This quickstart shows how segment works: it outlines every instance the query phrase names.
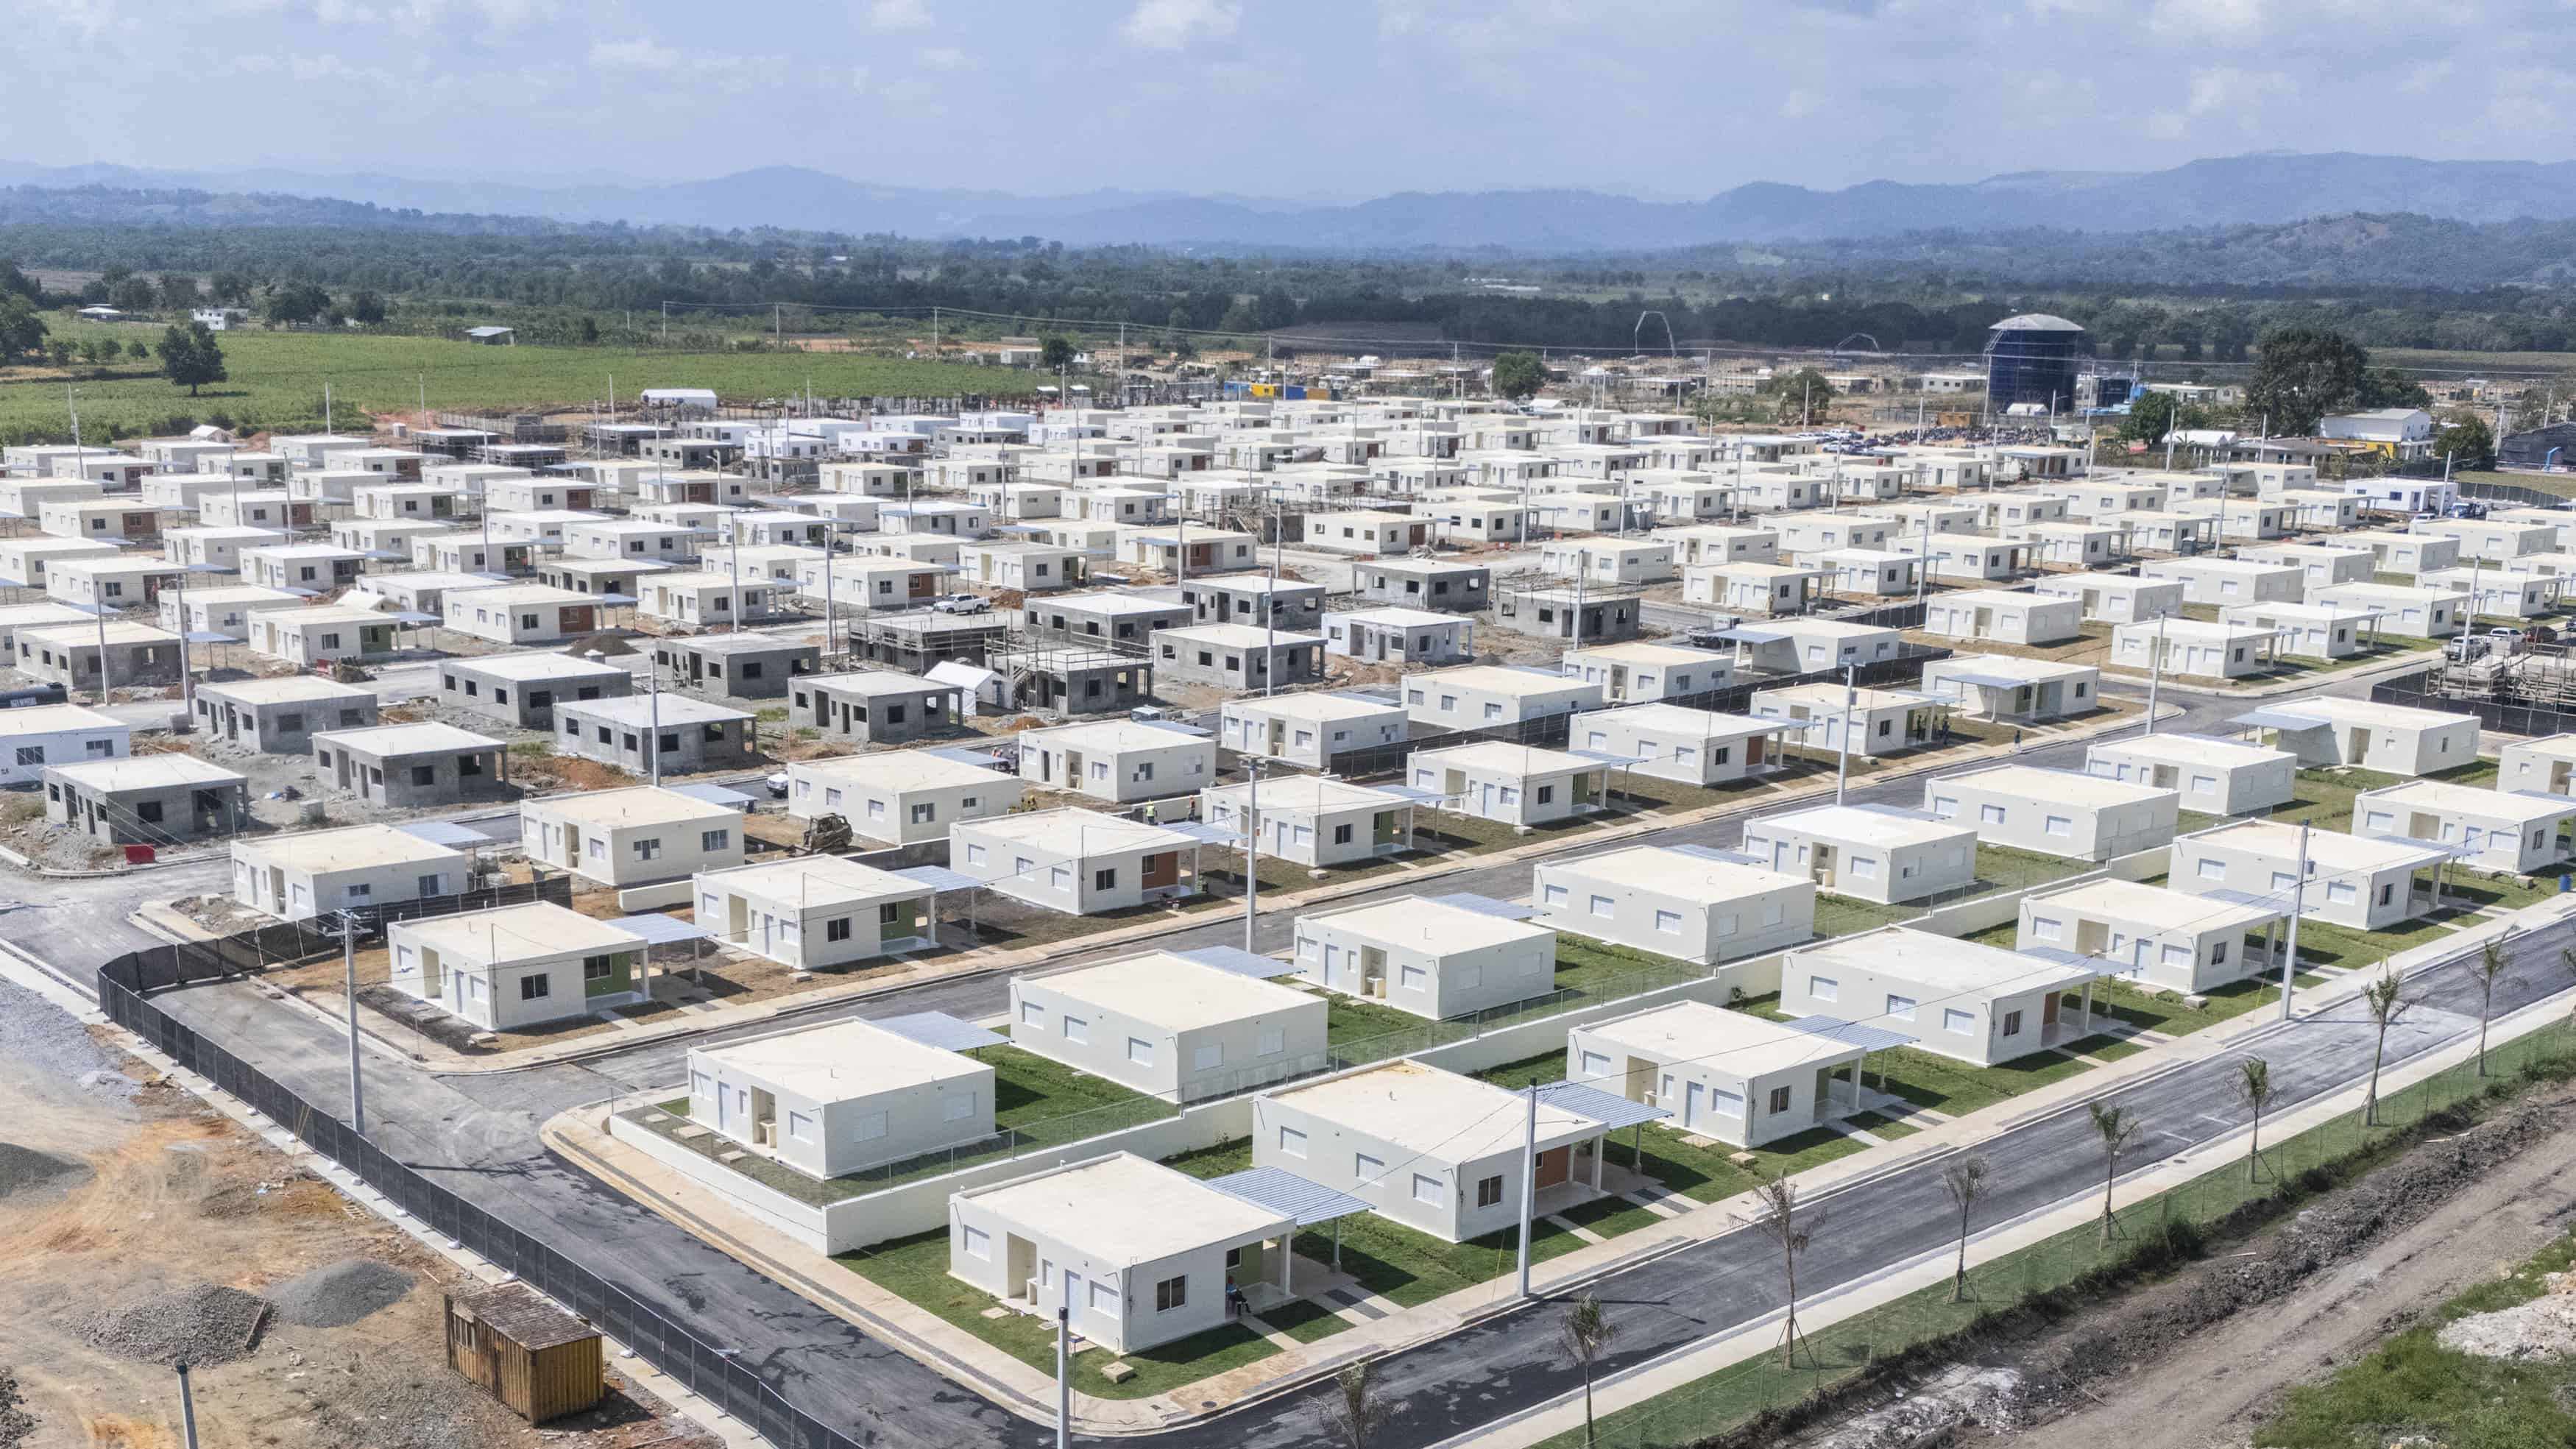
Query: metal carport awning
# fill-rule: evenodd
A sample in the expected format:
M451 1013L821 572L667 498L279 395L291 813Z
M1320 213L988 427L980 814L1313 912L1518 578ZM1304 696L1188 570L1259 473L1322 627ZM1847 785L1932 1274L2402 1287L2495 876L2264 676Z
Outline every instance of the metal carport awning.
M397 831L432 844L452 848L473 848L494 844L496 839L486 833L456 822L432 820L409 823L395 826Z
M923 865L897 869L890 873L940 893L975 889L985 884L982 880L947 867L935 865Z
M1334 1225L1332 1267L1340 1270L1340 1219L1373 1211L1370 1203L1351 1195L1318 1184L1276 1167L1256 1167L1208 1180L1208 1186L1281 1217L1300 1229L1331 1221ZM1292 1234L1283 1253L1282 1292L1293 1292L1294 1238Z
M1539 906L1510 902L1473 892L1456 892L1430 897L1435 902L1501 919L1518 921L1532 919L1541 913Z
M1541 1104L1562 1109L1590 1119L1609 1130L1638 1126L1646 1122L1669 1119L1673 1114L1662 1108L1649 1106L1582 1083L1561 1081L1538 1086L1537 1095Z
M2228 723L2243 727L2298 731L2332 727L2333 720L2304 715L2288 709L2264 707L2231 718Z
M717 938L706 928L670 915L659 913L647 913L611 919L606 925L631 932L650 945L666 945Z
M1179 821L1159 824L1158 828L1184 836L1200 844L1239 849L1249 839L1242 832L1200 821Z
M1781 1024L1798 1033L1824 1038L1867 1051L1877 1051L1915 1045L1918 1038L1903 1033L1829 1016L1806 1016Z
M967 1052L982 1048L1007 1045L1008 1039L999 1034L972 1024L945 1012L929 1011L868 1020L870 1024L924 1045L957 1052Z
M1771 861L1741 852L1694 844L1680 844L1666 847L1675 853L1714 862L1771 869Z
M663 787L674 793L708 803L746 811L754 804L752 797L724 787L711 784L689 784Z

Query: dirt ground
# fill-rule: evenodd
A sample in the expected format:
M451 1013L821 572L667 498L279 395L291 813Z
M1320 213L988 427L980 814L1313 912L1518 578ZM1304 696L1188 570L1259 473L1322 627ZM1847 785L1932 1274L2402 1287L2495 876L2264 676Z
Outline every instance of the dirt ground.
M2429 1214L2370 1243L2363 1251L2318 1273L2293 1292L2191 1335L2174 1351L2139 1362L2130 1371L2090 1382L2077 1411L2007 1437L2035 1449L2095 1449L2105 1443L2153 1444L2162 1449L2241 1449L2292 1386L2326 1377L2480 1279L2509 1272L2567 1230L2576 1212L2576 1120L2563 1117L2557 1129L2456 1193ZM2195 1266L2184 1278L2225 1268L2223 1259ZM2155 1290L2162 1296L2184 1291L2178 1283Z
M329 1449L624 1449L649 1442L692 1447L716 1442L618 1378L600 1409L534 1431L443 1366L441 1287L463 1280L441 1260L180 1090L144 1080L147 1069L122 1061L122 1075L90 1076L77 1034L38 1050L0 1053L0 1082L19 1106L5 1132L11 1146L76 1160L85 1170L0 1196L0 1332L0 1369L16 1374L37 1427L23 1442L35 1449L174 1449L180 1442L175 1380L169 1369L93 1346L85 1334L101 1306L204 1282L258 1292L313 1269L358 1258L393 1267L415 1280L400 1300L340 1328L299 1327L271 1314L243 1358L199 1367L193 1376L201 1438L206 1444L324 1446ZM51 1012L14 988L5 1006L13 1012Z

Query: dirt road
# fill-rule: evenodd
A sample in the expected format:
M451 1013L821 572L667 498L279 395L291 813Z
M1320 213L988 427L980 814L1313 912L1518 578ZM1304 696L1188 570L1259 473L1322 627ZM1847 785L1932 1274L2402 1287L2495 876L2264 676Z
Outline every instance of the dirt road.
M2361 1255L2319 1275L2288 1298L2235 1316L2188 1346L2116 1379L2088 1386L2103 1404L2013 1436L2013 1443L2035 1449L2097 1449L2105 1443L2155 1444L2161 1449L2240 1449L2288 1387L2322 1377L2402 1329L2470 1283L2512 1269L2567 1229L2576 1212L2576 1125L2570 1125L2464 1190L2426 1219L2382 1239Z

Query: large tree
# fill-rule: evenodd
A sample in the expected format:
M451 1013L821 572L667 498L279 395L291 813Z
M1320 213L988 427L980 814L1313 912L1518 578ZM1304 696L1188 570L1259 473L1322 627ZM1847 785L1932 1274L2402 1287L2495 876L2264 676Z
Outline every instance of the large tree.
M2368 352L2342 333L2314 327L2285 327L2266 334L2258 345L2258 359L2246 392L2247 415L2263 418L2269 436L2313 434L2325 415L2357 404L2370 372Z
M1778 376L1772 385L1778 397L1777 418L1781 423L1803 425L1829 417L1830 400L1836 395L1833 386L1821 371L1811 367Z
M2126 417L2122 421L2118 434L2125 440L2141 442L2151 446L2160 443L2177 424L2181 408L2174 394L2144 390L2132 397Z
M1057 371L1071 367L1076 356L1076 350L1071 340L1063 335L1050 335L1042 341L1040 351L1040 366L1046 371Z
M203 322L191 321L183 325L175 323L166 329L160 349L162 372L174 384L187 386L195 397L201 384L226 380L225 361L218 342L210 328Z
M0 293L0 362L25 354L41 352L45 345L50 330L26 297L13 293Z
M317 319L331 304L328 294L316 285L306 282L292 282L279 285L271 290L263 308L268 321L274 323L309 323Z
M1526 352L1508 352L1496 356L1492 365L1492 389L1496 396L1516 401L1526 399L1540 390L1547 380L1547 369L1536 355Z
M2463 413L2451 418L2436 434L2433 447L2435 455L2452 457L2459 466L2484 467L2492 461L2495 445L2493 433L2487 422L2478 415Z

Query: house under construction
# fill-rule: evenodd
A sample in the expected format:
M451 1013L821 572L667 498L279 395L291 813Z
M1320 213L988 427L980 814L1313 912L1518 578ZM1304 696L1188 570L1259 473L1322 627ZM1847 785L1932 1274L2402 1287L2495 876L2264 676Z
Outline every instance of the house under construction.
M1122 713L1152 701L1153 669L1150 660L1141 654L1055 636L1014 633L989 644L984 664L997 677L980 692L986 702L1004 711L1047 714L1059 718L1102 713Z
M1617 642L1639 637L1642 603L1641 590L1613 585L1607 586L1543 576L1530 576L1496 583L1492 611L1498 626L1523 635L1581 645Z
M852 652L867 660L887 664L909 673L925 675L937 663L954 661L985 665L993 648L1011 634L1011 614L992 610L959 614L914 610L851 621Z

